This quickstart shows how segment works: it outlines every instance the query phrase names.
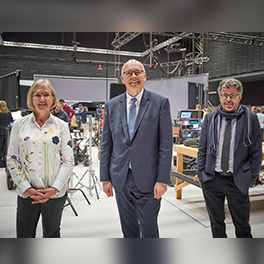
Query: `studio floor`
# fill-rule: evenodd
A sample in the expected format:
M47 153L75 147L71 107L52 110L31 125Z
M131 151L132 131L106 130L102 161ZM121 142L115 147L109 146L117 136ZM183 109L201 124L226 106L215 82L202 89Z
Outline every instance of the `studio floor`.
M89 168L80 163L74 169L74 173L70 187L80 188L88 198L91 204L90 206L85 199L81 191L68 194L79 216L76 216L70 206L65 206L61 226L61 234L63 238L122 238L117 207L114 197L108 198L103 192L101 188L101 184L96 183L96 188L95 190L93 182L89 180ZM189 185L182 190L182 199L177 200L175 191L173 187L168 186L168 190L162 198L160 214L159 215L159 229L161 238L211 238L210 224L201 189L193 185ZM7 186L5 168L0 168L0 193L1 197L0 202L0 238L16 238L16 200L17 196L15 190L8 190ZM250 189L251 211L250 223L251 223L253 238L264 238L264 223L263 219L264 213L264 186L258 186ZM95 178L99 178L99 161L97 157L97 149L92 147L92 164L91 168L94 172ZM228 237L233 238L235 237L233 224L227 208L226 213L226 225ZM37 231L37 237L41 239L42 235L41 223L39 223ZM98 196L96 192L97 188Z

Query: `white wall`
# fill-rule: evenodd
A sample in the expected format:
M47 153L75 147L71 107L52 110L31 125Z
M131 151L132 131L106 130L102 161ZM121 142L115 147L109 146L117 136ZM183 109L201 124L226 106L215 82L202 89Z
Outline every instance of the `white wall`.
M117 83L117 78L107 78L109 79L101 78L89 78L75 77L63 76L41 75L34 75L34 80L43 79L48 79L52 84L54 88L57 95L58 99L62 98L66 101L95 101L93 102L100 101L98 102L105 101L109 98L110 90L110 83Z
M155 92L164 96L168 98L170 102L172 120L177 117L178 111L180 109L188 109L188 82L195 83L199 83L204 84L204 90L208 90L208 74L204 74L202 75L192 76L186 77L182 77L170 79L158 80L154 80L146 81L145 88L151 91Z
M110 97L110 84L119 82L116 78L108 78L107 80L103 78L88 78L60 76L44 75L34 75L34 80L42 78L50 80L56 92L58 99L62 98L68 101L100 101L98 102L105 101ZM164 96L168 98L170 102L172 119L177 118L178 110L181 109L188 109L188 86L189 82L194 83L199 83L204 84L204 90L208 90L208 74L201 74L201 75L159 80L150 80L145 82L144 87L149 90L155 92Z

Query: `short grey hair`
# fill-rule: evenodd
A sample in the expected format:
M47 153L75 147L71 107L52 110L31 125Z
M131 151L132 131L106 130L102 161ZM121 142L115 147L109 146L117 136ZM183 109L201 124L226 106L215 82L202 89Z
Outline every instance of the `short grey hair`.
M220 95L222 90L226 88L228 88L235 87L237 90L240 96L242 96L243 92L243 87L242 83L239 80L232 78L228 79L223 79L219 84L217 91L218 91L218 95Z

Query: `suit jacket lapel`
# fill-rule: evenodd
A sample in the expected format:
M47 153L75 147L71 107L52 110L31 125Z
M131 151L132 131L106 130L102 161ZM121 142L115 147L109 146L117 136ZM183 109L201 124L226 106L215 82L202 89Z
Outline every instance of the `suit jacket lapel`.
M132 137L131 139L133 139L134 136L143 118L148 107L150 102L149 101L150 98L149 95L148 91L144 90L144 92L142 96L140 104L139 109L137 116L135 125Z
M243 114L242 116L237 118L236 127L235 145L234 150L234 154L239 144L239 141L242 135L243 138L244 128L244 119Z
M127 122L127 115L126 98L126 93L124 93L124 95L120 98L119 105L119 111L121 118L121 122L124 132L125 136L129 139L129 136Z

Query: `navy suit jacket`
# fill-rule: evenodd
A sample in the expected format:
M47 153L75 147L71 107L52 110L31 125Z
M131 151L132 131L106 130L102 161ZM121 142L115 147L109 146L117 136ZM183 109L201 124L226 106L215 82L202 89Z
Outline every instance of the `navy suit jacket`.
M250 112L251 116L252 124L252 144L248 147L243 146L244 118L244 114L243 114L237 118L236 129L234 152L233 174L234 182L239 189L247 195L249 187L252 187L256 180L259 175L259 171L262 161L262 135L258 119L256 114ZM214 112L206 114L203 124L199 141L198 153L197 162L197 171L198 177L200 181L204 182L211 179L215 176L215 170L216 156L210 152L209 141L209 128Z
M126 93L120 95L112 99L105 104L105 110L103 132L100 148L100 181L110 181L115 189L119 191L123 189L129 167L129 163L131 162L134 179L137 186L141 192L152 192L156 182L166 183L170 184L170 175L172 156L172 124L170 111L170 107L168 99L162 96L144 89L138 112L132 139L130 141L128 130L127 120Z

